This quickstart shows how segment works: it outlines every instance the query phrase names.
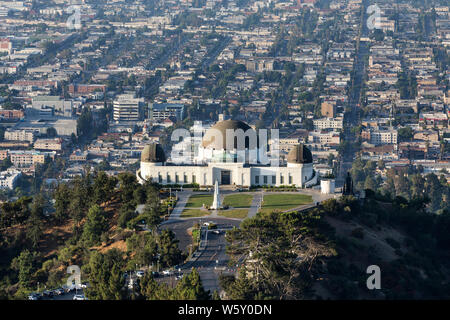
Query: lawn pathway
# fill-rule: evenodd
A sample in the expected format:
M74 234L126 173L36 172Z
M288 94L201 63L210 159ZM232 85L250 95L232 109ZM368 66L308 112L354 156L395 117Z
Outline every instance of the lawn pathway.
M168 220L170 220L179 219L189 199L192 194L192 191L186 190L185 190L181 192L178 192L178 199L177 203Z
M254 196L251 205L249 209L248 216L250 218L254 217L257 213L259 208L259 205L262 199L262 193L260 192L256 192L258 193L254 193Z

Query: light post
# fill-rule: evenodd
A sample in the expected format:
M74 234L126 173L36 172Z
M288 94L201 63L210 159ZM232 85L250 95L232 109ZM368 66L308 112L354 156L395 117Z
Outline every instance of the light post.
M160 254L158 254L157 257L157 271L159 274L159 268Z

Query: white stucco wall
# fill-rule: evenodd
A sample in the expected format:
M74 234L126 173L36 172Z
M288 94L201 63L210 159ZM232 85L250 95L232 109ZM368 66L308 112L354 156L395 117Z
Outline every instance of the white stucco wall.
M313 178L313 168L312 164L290 164L285 167L246 167L241 163L210 163L206 166L184 166L166 165L141 162L141 168L137 173L140 184L144 182L140 177L146 180L151 179L155 182L163 184L190 184L195 182L203 186L212 186L217 179L221 183L222 171L230 171L230 184L246 186L257 185L269 185L273 186L290 185L294 185L298 187L304 187L305 183ZM274 175L275 177L275 183L272 181ZM161 175L161 181L158 179ZM186 181L183 179L186 175Z

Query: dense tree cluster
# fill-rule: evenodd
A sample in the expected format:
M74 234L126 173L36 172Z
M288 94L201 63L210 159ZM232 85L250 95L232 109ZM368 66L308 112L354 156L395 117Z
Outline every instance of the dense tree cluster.
M23 297L29 290L36 289L39 282L51 286L60 286L67 276L64 272L68 265L77 264L82 265L88 281L92 279L93 287L89 294L92 299L118 299L128 295L122 290L123 272L134 269L136 265L147 266L154 264L162 268L171 267L182 262L185 258L178 246L178 241L172 231L158 229L168 205L174 205L173 200L161 202L159 186L149 183L142 185L137 182L135 175L128 173L122 173L117 177L109 176L103 171L90 172L87 168L84 174L69 182L56 185L53 194L42 193L33 197L21 197L16 201L3 203L0 207L0 289L5 290L16 282L20 286L0 293L8 296ZM114 251L108 250L104 253L97 252L96 248L106 246L112 242L112 238L123 239L127 246L125 251ZM43 256L52 241L58 242L56 254L47 257ZM49 230L63 229L70 233L61 238L61 234L52 234ZM144 203L144 208L141 213L136 212L136 206ZM151 231L142 231L148 227Z
M157 283L153 278L151 274L146 274L142 279L139 284L141 297L147 300L209 300L210 298L209 292L206 292L203 287L198 271L194 268L190 273L182 278L173 289L168 287L168 285L164 283Z
M259 214L255 217L243 221L240 228L227 232L226 237L230 244L226 251L231 257L232 264L238 262L244 264L237 277L221 277L221 283L229 298L234 299L299 299L305 297L312 283L312 275L311 271L315 263L325 257L335 254L333 246L328 240L327 235L318 231L326 228L319 212L314 210L305 214L296 212L292 213L275 213Z

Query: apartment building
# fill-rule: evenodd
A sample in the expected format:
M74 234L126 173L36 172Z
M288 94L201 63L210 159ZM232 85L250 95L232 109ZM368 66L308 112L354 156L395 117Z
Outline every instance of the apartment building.
M35 164L44 164L45 162L46 155L47 154L36 151L18 151L14 150L9 152L11 158L11 162L17 167L28 167Z
M18 130L8 129L5 131L4 138L5 140L20 141L27 141L31 143L33 143L33 142L35 138L35 132L31 130Z
M24 117L24 112L21 110L0 110L0 119L12 120L16 120L20 119Z
M342 117L338 117L336 118L325 118L313 120L314 128L316 130L334 129L335 130L342 129L343 127L343 119Z
M4 189L5 188L13 189L16 187L18 179L20 178L22 174L21 171L13 169L7 169L9 170L0 172L0 188Z
M397 135L397 130L391 129L382 129L376 130L370 129L368 130L364 130L361 134L362 139L368 141L372 144L376 145L385 144L397 144L398 134Z
M340 136L338 132L320 132L314 131L309 133L308 139L308 143L316 144L337 145L340 143Z
M41 150L61 151L63 147L62 146L63 140L60 138L57 138L53 139L38 139L34 144L34 149Z

